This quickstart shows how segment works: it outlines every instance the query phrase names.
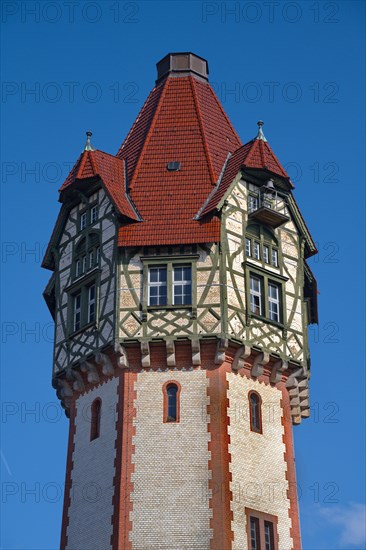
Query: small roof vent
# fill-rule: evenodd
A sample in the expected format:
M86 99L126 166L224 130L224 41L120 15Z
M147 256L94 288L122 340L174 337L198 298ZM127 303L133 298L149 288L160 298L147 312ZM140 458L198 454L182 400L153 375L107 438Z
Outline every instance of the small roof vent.
M185 52L183 53L170 53L157 63L157 82L167 75L176 76L187 76L191 74L202 78L208 81L208 75L209 73L207 60L197 55L190 52Z
M171 161L167 163L167 170L170 171L179 171L181 167L181 163L178 161Z

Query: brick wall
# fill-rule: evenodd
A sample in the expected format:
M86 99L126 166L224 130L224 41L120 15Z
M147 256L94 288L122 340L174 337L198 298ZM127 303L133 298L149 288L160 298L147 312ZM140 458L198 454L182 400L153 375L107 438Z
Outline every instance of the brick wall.
M232 493L232 502L231 506L233 513L232 529L234 533L233 550L247 550L248 546L246 529L245 506L278 517L278 524L279 546L280 550L292 550L293 542L290 535L291 523L289 516L290 502L288 496L287 465L285 461L284 427L282 421L283 412L281 405L282 392L278 389L264 383L229 372L227 378L229 385L228 389L230 426L229 426L231 459L230 468L232 475L231 489ZM247 393L254 389L262 398L262 422L263 434L258 434L250 431L250 418Z
M133 504L132 520L133 524L130 539L134 550L146 550L155 548L171 550L209 549L211 535L210 522L211 512L208 505L209 497L208 487L209 477L208 463L210 456L208 449L209 435L207 427L207 378L204 370L167 370L161 371L145 371L138 374L135 386L136 392L136 434L134 438L135 452L133 457L134 469L132 476L134 487L131 499ZM163 423L163 397L162 386L169 380L175 380L181 385L180 398L180 423Z
M71 499L68 514L67 543L67 550L106 550L111 548L110 542L112 531L112 517L113 513L112 500L114 490L113 483L115 471L115 465L116 417L117 393L119 378L114 378L78 397L76 404L74 447L72 458L71 489ZM90 442L90 405L98 396L102 401L100 432L100 437Z

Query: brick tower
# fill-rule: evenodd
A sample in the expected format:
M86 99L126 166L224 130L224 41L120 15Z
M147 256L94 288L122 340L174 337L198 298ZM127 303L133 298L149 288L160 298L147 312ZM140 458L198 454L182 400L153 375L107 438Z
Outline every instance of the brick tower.
M88 131L86 146L60 190L61 209L42 265L53 272L44 294L55 323L53 384L70 421L61 541L61 550L205 550L297 550L301 547L291 426L309 415L308 383L309 373L308 324L317 322L316 282L305 260L317 251L292 193L293 185L264 136L261 121L256 137L243 146L208 82L208 65L204 59L191 53L169 54L157 64L158 79L116 156L93 148Z

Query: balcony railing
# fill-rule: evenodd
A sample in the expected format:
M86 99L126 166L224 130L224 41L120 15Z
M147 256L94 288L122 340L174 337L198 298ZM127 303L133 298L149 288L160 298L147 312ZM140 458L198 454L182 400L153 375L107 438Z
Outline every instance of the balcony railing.
M276 191L269 190L265 188L256 196L249 196L249 219L260 222L275 228L286 223L289 219L285 200L281 197L278 196Z

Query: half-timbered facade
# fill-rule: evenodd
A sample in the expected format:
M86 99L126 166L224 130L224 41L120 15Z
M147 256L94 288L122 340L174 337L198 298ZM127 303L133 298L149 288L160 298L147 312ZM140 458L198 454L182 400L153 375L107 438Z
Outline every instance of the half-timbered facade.
M317 284L306 260L317 250L293 196L293 184L267 142L259 121L257 135L243 146L209 84L207 61L192 53L170 54L157 64L158 80L116 156L92 148L89 131L85 148L60 190L61 209L42 265L53 272L44 294L55 323L53 383L70 422L61 548L72 550L132 549L301 550L292 433L292 427L310 414L308 383L310 366L307 325L317 322Z

